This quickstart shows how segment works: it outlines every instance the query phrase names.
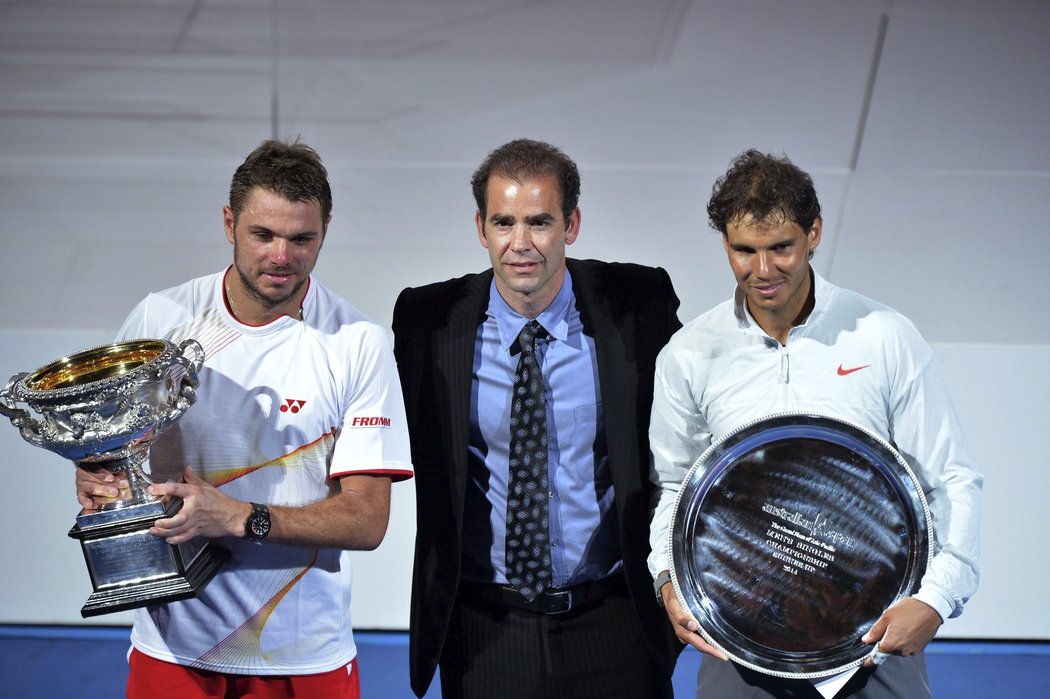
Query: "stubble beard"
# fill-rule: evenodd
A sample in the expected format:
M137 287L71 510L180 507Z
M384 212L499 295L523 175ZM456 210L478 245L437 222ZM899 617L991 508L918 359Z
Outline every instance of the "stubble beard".
M306 282L306 279L300 279L298 283L285 294L278 298L266 295L259 287L239 266L235 264L235 268L240 279L243 287L250 296L264 307L265 310L269 312L275 311L297 295L300 291Z

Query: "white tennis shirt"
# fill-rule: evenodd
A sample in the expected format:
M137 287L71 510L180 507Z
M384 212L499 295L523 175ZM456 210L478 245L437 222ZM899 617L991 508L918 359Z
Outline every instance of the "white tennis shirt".
M273 505L303 506L327 497L331 478L349 474L383 474L399 480L413 475L400 382L386 331L368 320L352 306L311 278L303 306L303 322L286 316L260 327L242 325L227 311L222 295L223 272L147 296L132 312L119 332L120 339L163 338L178 343L189 337L202 344L205 354L196 404L151 448L150 464L153 481L179 480L184 465L234 498ZM357 655L350 622L351 570L347 552L224 539L217 542L231 550L232 557L196 598L137 610L131 644L145 654L169 662L225 673L262 675L319 673L347 664Z

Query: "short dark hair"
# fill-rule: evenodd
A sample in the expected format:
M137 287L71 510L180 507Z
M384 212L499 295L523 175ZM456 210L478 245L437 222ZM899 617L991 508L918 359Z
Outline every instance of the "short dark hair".
M288 142L270 139L263 142L251 152L234 173L230 186L229 203L235 222L246 205L251 189L261 187L294 202L316 200L320 205L323 223L328 221L332 211L332 196L327 172L315 150L298 139Z
M715 182L707 209L711 226L724 234L727 233L727 225L737 219L749 215L757 221L772 221L787 220L795 222L805 231L809 231L815 220L821 216L821 209L811 177L791 162L786 155L775 156L750 149L734 158L726 174Z
M488 181L493 174L519 181L553 174L558 184L562 213L567 223L573 211L577 208L580 191L580 178L577 166L566 154L551 144L528 139L517 139L500 146L491 152L473 174L471 183L478 210L484 220L487 214L486 205Z

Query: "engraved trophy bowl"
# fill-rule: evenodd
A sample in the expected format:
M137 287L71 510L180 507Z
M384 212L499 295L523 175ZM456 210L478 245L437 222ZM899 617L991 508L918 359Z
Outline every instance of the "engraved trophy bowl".
M80 514L69 535L80 540L95 591L81 611L84 617L191 597L207 582L229 554L210 543L195 540L181 545L171 545L147 532L155 521L176 513L182 504L177 498L159 499L146 492L151 482L142 469L152 443L195 403L198 374L204 362L204 351L194 339L176 345L163 339L140 339L100 346L61 358L33 372L16 373L0 393L0 413L9 418L27 442L56 453L89 470L107 469L130 484L120 495Z
M825 415L806 413L779 413L742 426L712 444L689 470L674 506L669 543L672 580L679 602L695 616L705 639L740 665L772 676L816 680L860 666L873 649L859 640L887 607L916 592L934 548L932 520L921 485L905 459L885 440L863 427Z

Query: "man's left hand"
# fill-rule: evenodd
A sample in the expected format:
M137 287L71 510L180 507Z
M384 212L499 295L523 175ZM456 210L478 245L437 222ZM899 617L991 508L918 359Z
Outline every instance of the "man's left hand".
M861 640L868 644L878 643L878 650L888 655L910 656L923 651L933 637L943 622L939 614L930 606L914 598L906 598L886 610ZM875 663L869 658L865 663L865 667L873 667Z
M182 499L182 508L170 518L157 520L150 530L151 534L164 538L171 544L181 544L199 536L209 538L224 536L243 536L244 523L251 511L251 505L232 498L199 477L187 466L184 471L184 481L180 483L160 483L150 486L149 493L158 496L175 496Z

